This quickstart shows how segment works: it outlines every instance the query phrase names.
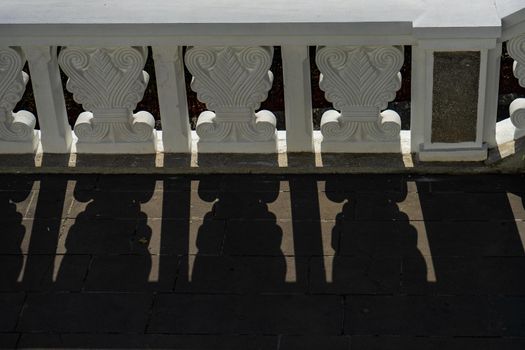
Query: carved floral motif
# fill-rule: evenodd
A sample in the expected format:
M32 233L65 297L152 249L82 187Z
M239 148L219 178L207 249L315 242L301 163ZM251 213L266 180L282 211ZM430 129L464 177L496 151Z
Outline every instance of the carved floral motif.
M401 86L401 76L399 72L403 63L403 48L395 46L375 47L358 46L332 47L321 46L317 48L316 61L321 73L320 80L320 87L325 93L326 99L331 102L339 112L332 110L324 113L321 122L321 130L324 140L331 141L393 141L398 139L401 126L399 115L392 111L380 112L387 107L388 102L394 99L396 92Z
M520 86L525 87L525 34L514 38L508 41L507 46L508 53L514 60L513 71L514 75L519 81ZM525 98L516 98L510 105L509 109L511 122L518 129L525 129Z
M206 104L211 111L205 111L199 116L196 131L202 141L224 142L269 141L275 139L275 117L270 111L262 111L255 113L261 102L265 100L272 84L273 76L269 69L271 65L273 54L273 47L192 47L188 49L185 55L186 66L193 76L191 87L197 94L198 99Z
M32 113L25 111L20 111L13 114L13 110L24 94L26 85L30 77L22 70L25 63L25 58L21 48L3 47L0 50L0 140L4 141L21 142L32 142L35 136L34 131L36 120Z
M88 111L80 114L75 125L74 130L80 142L100 143L105 142L145 142L153 139L154 119L152 115L143 111L133 114L133 110L142 98L150 76L143 70L147 57L147 47L123 47L101 48L79 47L64 47L59 54L59 65L69 77L66 88L73 93L75 101L83 105L84 109Z

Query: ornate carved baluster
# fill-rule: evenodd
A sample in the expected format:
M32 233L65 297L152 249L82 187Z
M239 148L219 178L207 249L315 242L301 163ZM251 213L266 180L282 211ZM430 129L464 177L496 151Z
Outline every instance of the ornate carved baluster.
M11 47L2 47L0 50L0 153L30 153L35 150L38 144L38 137L34 130L36 119L32 113L23 110L16 113L12 113L17 103L23 96L29 76L22 70L26 60L21 48Z
M206 104L211 111L205 111L199 116L196 129L199 139L199 151L206 152L276 152L276 118L271 112L264 110L255 113L261 102L265 100L272 84L273 76L269 69L271 65L273 53L273 47L190 47L186 53L185 58L186 64L193 77L191 85L192 89L197 92L198 99Z
M78 152L93 153L116 153L120 152L141 153L150 153L155 151L154 118L150 113L143 111L133 114L133 110L142 98L149 79L148 74L142 70L147 58L147 47L118 47L106 48L64 47L59 54L59 65L69 77L66 88L73 93L75 101L83 105L86 112L80 114L75 124L74 131L78 138L77 148Z
M328 101L332 102L336 110L331 110L324 113L321 122L321 132L323 136L322 151L335 151L378 152L399 151L399 136L401 125L399 115L395 112L390 110L380 111L387 107L388 102L394 99L396 92L401 86L401 75L399 71L403 63L403 48L395 46L377 47L356 46L340 47L328 47L322 46L317 48L316 61L321 73L320 80L320 88L325 92L325 96Z
M520 86L525 87L525 34L523 34L510 40L507 44L507 50L511 57L515 60L514 62L513 71L514 75L519 81ZM517 128L515 129L525 130L525 98L517 98L510 104L509 109L511 122Z

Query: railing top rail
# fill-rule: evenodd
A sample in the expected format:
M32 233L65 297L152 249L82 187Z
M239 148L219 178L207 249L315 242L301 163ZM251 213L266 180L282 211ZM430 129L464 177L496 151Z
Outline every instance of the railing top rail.
M525 19L519 14L525 6L521 0L475 0L464 2L453 0L378 0L374 1L306 0L285 1L277 0L246 1L242 0L152 0L148 1L138 0L3 0L0 15L0 38L14 37L21 38L30 36L47 37L78 36L94 34L101 37L122 36L150 37L153 32L157 35L221 36L226 35L274 36L341 35L382 35L391 36L408 35L419 38L499 38L501 34L502 19L512 25Z

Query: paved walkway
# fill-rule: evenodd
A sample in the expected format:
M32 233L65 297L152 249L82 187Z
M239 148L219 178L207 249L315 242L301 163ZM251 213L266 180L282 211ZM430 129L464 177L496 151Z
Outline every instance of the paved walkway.
M260 350L466 349L487 350L525 349L525 176L410 177L406 176L211 176L191 177L115 176L19 176L0 176L0 348L140 348Z

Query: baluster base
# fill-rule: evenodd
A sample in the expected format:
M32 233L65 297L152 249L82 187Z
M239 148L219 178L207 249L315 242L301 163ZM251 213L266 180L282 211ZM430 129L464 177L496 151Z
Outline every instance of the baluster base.
M33 137L31 140L23 141L8 141L0 140L0 154L32 154L36 152L38 148L40 139L39 136L39 132L35 130L33 133Z

